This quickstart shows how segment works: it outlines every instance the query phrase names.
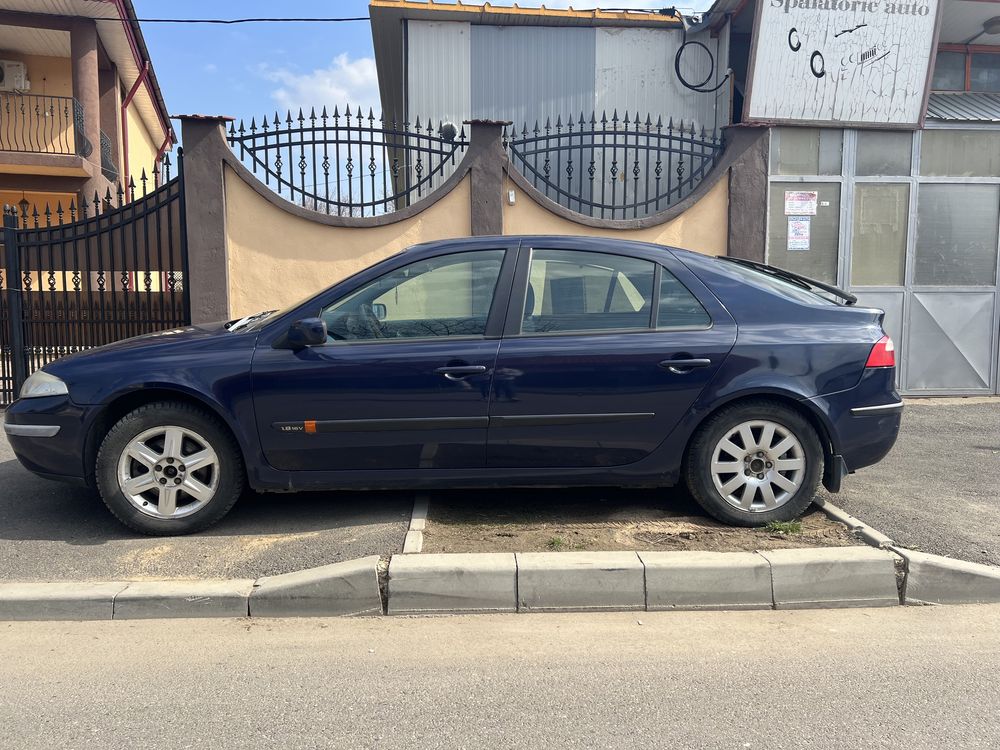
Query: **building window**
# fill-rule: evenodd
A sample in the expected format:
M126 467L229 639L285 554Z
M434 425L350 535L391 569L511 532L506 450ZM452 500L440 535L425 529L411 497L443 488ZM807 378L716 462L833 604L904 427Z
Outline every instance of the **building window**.
M962 52L948 51L939 51L936 56L935 64L932 82L932 89L940 91L966 91L966 54Z
M860 176L908 176L911 170L912 133L908 132L876 131L858 131L856 173Z
M840 219L840 182L773 182L770 187L767 263L829 283L837 283Z
M773 173L784 175L840 175L842 170L842 153L843 131L838 129L796 128L776 128L771 131L771 160Z
M925 130L922 135L920 153L920 174L924 176L945 177L1000 177L1000 132L944 129L945 130Z
M942 45L937 53L932 81L932 89L938 91L1000 92L1000 50L973 46L951 45Z
M919 185L914 277L914 283L922 285L967 286L994 286L996 277L997 259L998 223L1000 219L1000 186L988 184L925 184Z
M905 184L859 183L855 185L851 270L851 283L855 286L901 286L904 282L908 211L909 186Z
M969 90L980 92L1000 92L1000 55L992 53L972 53L970 63Z

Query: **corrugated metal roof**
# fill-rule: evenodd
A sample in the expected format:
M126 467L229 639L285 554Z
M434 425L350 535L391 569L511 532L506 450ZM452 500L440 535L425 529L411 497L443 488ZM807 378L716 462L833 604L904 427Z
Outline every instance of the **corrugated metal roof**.
M465 4L458 0L451 2L435 2L431 0L370 0L369 8L373 23L377 22L389 12L395 11L392 21L401 18L446 21L464 21L480 24L503 26L527 25L538 26L600 26L605 25L622 26L681 27L681 20L676 11L663 13L657 11L588 9L532 7L522 7L515 3L511 6L495 6L475 3Z
M961 93L932 93L929 98L927 117L936 120L977 122L1000 122L1000 94L976 92L963 92Z

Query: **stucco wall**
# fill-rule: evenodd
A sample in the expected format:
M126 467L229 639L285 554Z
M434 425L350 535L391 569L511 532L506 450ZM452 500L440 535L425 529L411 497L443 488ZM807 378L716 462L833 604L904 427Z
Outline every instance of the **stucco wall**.
M137 195L141 194L140 177L144 169L149 180L147 189L152 190L153 163L159 144L155 142L133 103L127 110L128 134L128 150L129 172L136 185ZM128 183L127 177L123 177L122 182L124 186Z
M242 180L234 170L224 167L226 231L231 315L235 317L261 310L285 307L413 244L438 239L470 235L470 177L466 176L451 192L416 216L383 226L358 228L328 226L293 215L264 198Z
M728 176L722 176L705 196L675 219L656 226L639 229L618 230L582 225L552 213L531 199L528 194L512 183L507 183L504 188L515 190L515 205L504 205L504 234L558 234L612 237L651 242L679 247L713 255L725 255L727 250L728 220Z

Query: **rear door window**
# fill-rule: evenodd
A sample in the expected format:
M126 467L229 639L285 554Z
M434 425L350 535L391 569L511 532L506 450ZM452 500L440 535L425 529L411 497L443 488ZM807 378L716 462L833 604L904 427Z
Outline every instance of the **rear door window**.
M550 334L572 332L649 330L651 323L655 265L651 261L625 256L581 251L540 249L532 251L521 329L522 334Z

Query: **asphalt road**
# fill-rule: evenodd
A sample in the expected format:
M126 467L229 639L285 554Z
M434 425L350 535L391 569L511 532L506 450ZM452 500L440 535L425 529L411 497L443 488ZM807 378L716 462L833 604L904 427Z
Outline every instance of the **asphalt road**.
M738 750L862 748L959 749L1000 747L1000 606L777 612L520 615L407 619L130 621L91 623L2 623L0 632L0 747L11 748L328 748L731 748Z
M840 493L829 497L836 504L906 547L992 565L1000 565L1000 398L988 399L957 399L909 400L905 409L900 439L886 459L847 478Z
M161 578L255 578L375 554L400 552L413 505L413 493L361 493L245 494L224 520L206 531L186 537L152 538L138 535L124 527L108 512L96 492L39 479L22 468L13 456L5 436L0 431L0 580L104 580Z

